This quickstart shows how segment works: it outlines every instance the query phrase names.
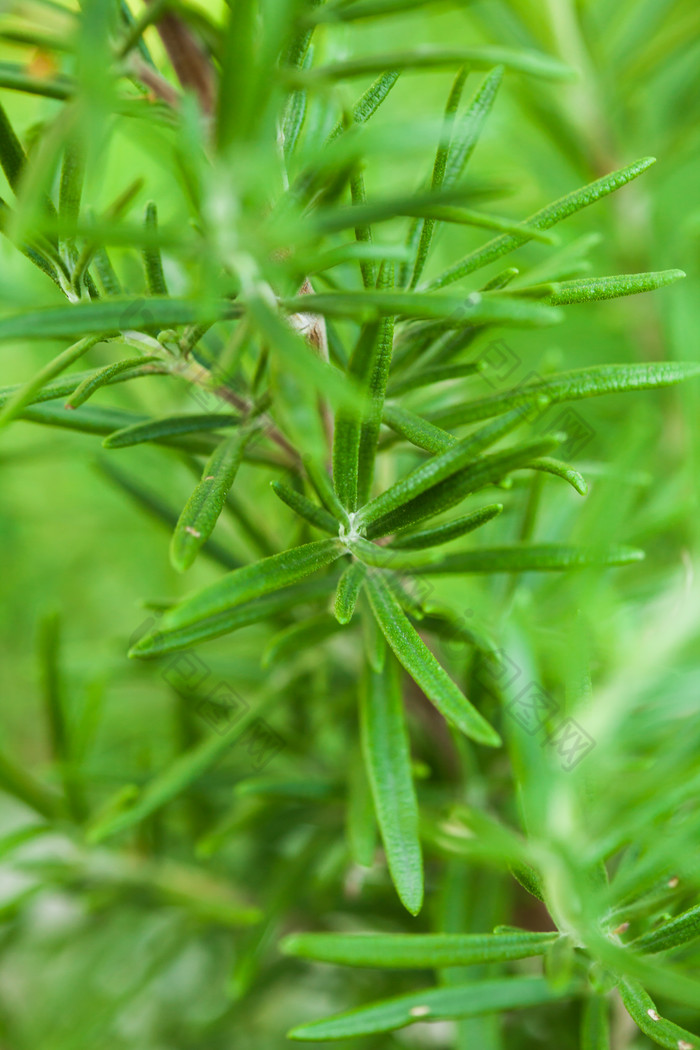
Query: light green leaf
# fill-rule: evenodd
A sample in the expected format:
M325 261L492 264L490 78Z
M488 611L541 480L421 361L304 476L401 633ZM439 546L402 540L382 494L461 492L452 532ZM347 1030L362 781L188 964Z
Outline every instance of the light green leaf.
M154 776L130 806L95 819L87 831L87 841L93 843L100 843L113 836L134 827L183 793L209 769L244 731L248 725L256 716L257 712L251 708L245 711L229 732L212 734L178 757L160 773Z
M179 518L178 510L167 503L153 490L152 486L143 484L139 478L130 475L117 468L111 458L101 457L97 462L97 466L101 473L124 493L140 508L159 523L165 526L170 534L176 526ZM241 565L240 559L231 554L229 550L210 537L203 546L202 552L229 570L237 568Z
M163 362L154 366L160 359L154 355L146 355L136 358L126 359L93 371L87 374L78 384L70 394L66 403L65 408L74 409L79 407L83 404L100 388L115 382L120 382L140 376L167 372L168 368ZM78 376L71 376L74 384ZM46 386L42 392L46 392Z
M147 420L120 429L109 435L103 442L103 447L110 449L124 448L148 442L158 442L175 437L212 431L241 424L240 416L230 413L201 413L199 414L186 414Z
M400 899L409 912L414 915L419 912L423 901L423 868L419 834L419 814L412 774L408 734L405 726L398 667L394 660L386 659L383 673L378 674L370 668L366 670L360 694L360 723L361 745L377 818L391 876Z
M458 328L471 325L492 323L536 326L554 324L564 317L557 308L529 298L473 292L465 298L451 296L399 291L393 292L367 290L357 291L322 293L282 300L283 307L290 313L306 311L332 317L347 318L357 321L390 316L445 321L447 327Z
M558 282L548 286L551 290L546 296L546 301L556 305L566 305L617 298L655 290L673 283L686 276L683 270L671 269L665 271L587 278ZM521 287L520 292L526 290Z
M581 1050L610 1050L611 1046L610 1038L609 1005L607 999L600 995L590 995L584 1004L581 1029L581 1037L580 1044Z
M700 905L696 905L637 938L631 942L630 947L649 953L655 953L675 948L695 940L700 937Z
M368 539L391 534L402 528L409 527L458 505L465 497L489 485L503 482L510 472L526 467L530 461L552 451L562 439L558 436L530 440L496 453L476 458L470 464L420 495L399 506L372 522L367 528Z
M365 566L361 562L353 561L347 567L340 578L335 596L334 611L335 616L340 624L346 624L351 621L366 572Z
M389 645L401 664L427 696L448 720L477 742L490 746L499 746L501 742L498 734L470 703L432 654L406 616L385 579L379 572L369 573L365 583L374 614Z
M654 162L655 158L647 157L601 178L563 197L528 217L524 222L541 230L546 230L578 211L615 191L643 173ZM469 254L430 283L430 289L441 288L487 265L530 240L527 234L520 236L505 234Z
M15 762L0 751L0 790L32 809L43 818L50 821L56 820L63 816L65 807L61 796L37 780L20 764Z
M282 614L302 604L326 599L332 592L335 584L331 578L321 578L285 588L275 593L245 603L180 628L173 629L163 633L157 630L134 645L128 654L133 657L149 658L172 652L186 650L204 641L230 633L241 628Z
M168 290L164 275L161 254L156 241L158 230L157 207L153 202L149 202L146 208L145 223L145 230L152 234L154 239L153 244L143 249L143 255L148 291L151 296L168 296Z
M413 572L435 574L546 571L570 570L595 566L620 566L643 560L644 552L633 548L617 546L598 549L551 544L533 545L524 545L495 548L485 548L446 556L443 560L424 566L416 563Z
M476 146L503 79L503 66L497 66L486 77L471 102L463 117L459 121L454 132L444 175L443 184L450 187L458 181Z
M431 417L432 421L448 428L466 423L477 422L510 410L515 406L527 406L534 397L544 396L554 404L610 394L669 386L700 374L700 365L692 362L661 362L655 363L595 366L591 368L577 369L500 393L435 412Z
M330 539L312 542L277 554L253 564L240 568L198 591L166 612L157 631L146 636L137 643L133 650L133 655L150 655L157 650L162 651L163 642L174 632L182 632L182 628L193 628L195 635L198 624L210 638L208 621L222 614L231 615L237 607L298 582L315 571L325 567L340 557L344 549L339 541Z
M241 427L238 431L221 443L207 461L203 469L201 479L190 497L179 518L172 537L170 548L170 563L182 573L192 565L200 549L212 533L223 508L241 462L246 443L252 438L254 431L247 427Z
M425 530L401 532L397 533L387 550L400 549L417 550L429 547L434 547L449 542L473 531L485 524L501 513L504 509L503 504L495 503L484 507L458 519Z
M399 969L433 969L507 961L542 955L558 936L557 932L545 933L518 932L491 934L348 934L304 933L291 935L282 942L282 950L288 955L342 965Z
M369 567L387 568L397 572L406 571L412 572L418 565L429 566L440 557L439 552L429 550L418 552L396 550L370 542L360 537L353 537L345 540L347 547L355 557Z
M529 468L559 477L566 481L581 495L586 495L588 490L587 484L580 472L571 467L567 464L551 457L544 457L534 460L529 464Z
M316 67L308 71L290 72L286 78L296 85L310 86L327 81L340 80L392 70L438 69L468 65L475 69L490 69L498 65L531 75L557 79L570 79L574 72L558 60L539 52L514 50L504 47L462 48L436 48L419 44L409 51L366 56Z
M432 988L353 1010L320 1021L297 1027L288 1034L291 1039L315 1041L347 1038L394 1030L418 1022L473 1017L552 1002L562 998L562 993L554 991L542 977L514 977L481 981L441 988Z
M448 158L451 146L451 137L457 111L467 76L467 68L461 68L458 73L449 95L446 107L441 141L438 145L432 173L431 189L435 192L439 190L443 182ZM422 272L429 253L435 222L434 218L422 219L421 229L410 287L415 287Z
M38 400L38 396L44 386L86 353L90 349L101 341L101 337L90 336L80 340L65 350L47 364L30 380L25 384L17 389L5 402L0 412L0 427L4 426L19 415L26 406Z
M617 985L619 993L626 1010L642 1032L658 1044L671 1050L696 1050L700 1045L700 1038L660 1016L653 1001L641 985L631 979L621 979Z
M365 124L374 114L386 98L398 80L400 73L396 71L386 72L382 71L380 75L354 105L350 112L350 124ZM342 121L334 127L327 141L332 141L346 130L346 124Z
M125 298L116 300L72 304L58 308L54 307L20 312L0 319L0 342L15 339L43 339L73 337L88 335L115 335L122 331L156 326L168 327L197 322L211 321L238 316L241 312L241 306L230 302L209 302L205 299L192 300L165 298Z
M489 425L452 444L450 448L417 467L368 504L358 513L357 528L365 527L385 517L430 490L449 477L478 462L477 458L482 451L502 438L526 421L523 413L518 408L504 419Z
M383 422L396 433L417 447L435 454L442 453L455 444L457 439L446 431L430 422L419 415L396 404L385 404L383 414Z

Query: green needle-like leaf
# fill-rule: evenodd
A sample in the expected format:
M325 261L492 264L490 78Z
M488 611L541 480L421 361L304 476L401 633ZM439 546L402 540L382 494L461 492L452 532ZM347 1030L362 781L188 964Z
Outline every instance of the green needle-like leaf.
M154 367L154 363L161 360L156 356L145 355L141 357L126 359L96 370L85 377L75 388L68 398L65 408L74 409L85 403L98 389L114 382L122 381L144 375L149 375L168 371L167 366L162 362ZM74 376L73 381L78 378Z
M527 406L534 397L544 396L553 404L584 399L612 393L619 393L672 385L700 374L700 365L689 362L660 362L640 364L596 366L567 372L517 388L435 412L431 417L432 421L448 428L489 418L518 406Z
M131 649L129 655L133 657L149 658L172 652L186 650L204 641L228 634L254 623L260 622L287 612L302 604L327 599L334 589L334 581L328 577L284 588L273 594L264 596L179 628L168 629L163 632L157 630L150 635L139 640Z
M395 404L384 404L383 422L397 434L416 446L433 454L440 454L453 446L457 439L446 431L413 412Z
M102 457L96 462L100 472L122 491L152 518L165 526L170 534L176 526L179 518L178 510L167 503L149 486L142 484L139 479L124 472L115 466L112 458ZM210 538L203 546L202 553L207 555L228 570L238 568L241 563L240 559L231 554L229 550Z
M51 361L23 386L18 389L4 404L0 412L0 427L4 426L19 415L26 406L37 400L37 396L44 386L81 357L96 344L101 341L100 337L91 336L80 340L65 350Z
M433 174L432 187L434 191L443 186L450 187L459 179L474 149L503 77L503 67L499 66L488 75L463 118L457 122L454 117L460 98L465 77L463 72L459 73L447 104L445 133L452 132L451 140L438 148ZM411 285L415 288L421 275L429 250L435 222L441 215L423 220ZM443 219L451 220L443 213Z
M369 88L358 100L350 111L350 124L364 124L371 118L389 94L399 77L399 72L382 72ZM346 130L346 125L342 121L335 126L329 137L328 143Z
M525 219L527 225L534 226L541 230L546 230L578 211L615 191L643 173L654 162L655 158L643 158L635 163L603 177L563 197ZM517 236L507 234L493 240L468 255L429 284L431 289L441 288L487 265L525 243L530 239L527 235Z
M604 996L592 995L584 1004L581 1028L581 1039L580 1044L581 1050L611 1050L609 1016L609 1005L607 1000Z
M287 77L292 83L304 86L330 80L340 80L377 73L387 70L409 70L446 68L467 65L475 69L489 69L498 65L531 75L557 79L571 79L572 70L557 60L539 52L513 50L503 47L497 47L440 49L422 45L405 52L394 52L357 58L317 67L310 70L291 74Z
M503 504L498 503L489 505L458 519L425 530L400 532L395 536L388 550L400 549L405 550L417 550L444 544L476 530L501 513L504 509Z
M354 1010L293 1029L288 1036L293 1039L315 1041L349 1038L394 1030L418 1022L475 1017L483 1015L556 1001L565 993L554 991L542 977L513 978L478 981L448 987L427 989Z
M81 144L77 141L69 141L66 145L61 172L59 195L59 218L69 227L77 222L79 217L85 171L85 162L84 151Z
M388 547L370 542L360 537L353 537L345 540L349 550L368 567L390 568L395 571L413 571L417 565L427 566L439 559L439 553L431 550L416 553L409 551L394 550Z
M339 292L303 296L283 300L282 304L289 313L307 311L333 317L370 320L379 317L398 317L444 321L447 327L459 328L470 325L490 323L539 326L556 323L564 317L556 308L530 298L519 298L507 295L472 293L465 298L451 296L397 291L393 292L367 290L354 292Z
M358 527L366 526L384 517L430 490L446 479L470 465L474 465L482 451L499 440L525 421L524 414L518 408L504 419L484 427L460 441L456 441L450 448L417 467L403 478L362 508L358 520Z
M346 624L351 621L366 572L365 566L361 562L353 561L347 567L340 578L335 596L334 611L335 616L339 623Z
M332 535L338 535L339 523L333 515L298 491L292 489L278 481L272 481L271 486L278 498L293 510L297 514L316 527Z
M559 477L566 481L581 495L586 495L588 490L586 482L582 475L576 470L565 463L551 457L543 457L533 461L529 464L529 468Z
M366 392L368 399L368 408L362 419L359 436L358 451L357 491L359 503L363 503L368 499L373 479L376 453L387 383L390 369L393 347L394 320L391 315L383 318L378 328L376 343L370 364L361 387ZM380 270L377 287L380 292L392 288L394 280L394 266L385 264Z
M420 495L404 503L373 521L367 528L368 539L391 534L402 528L411 527L427 518L433 517L457 505L467 496L489 485L502 482L512 471L526 467L533 460L552 451L562 439L558 436L531 440L500 452L476 458L473 462Z
M242 428L220 444L205 464L201 479L184 508L179 518L171 541L170 552L171 563L178 571L183 572L192 565L198 552L211 534L221 513L241 462L246 443L255 432L248 428Z
M229 302L209 303L204 299L193 300L166 298L125 298L120 300L80 303L58 308L54 307L22 312L0 319L0 340L61 338L89 335L115 335L122 331L156 326L163 328L198 322L212 321L238 316L241 312L241 306Z
M367 575L365 584L374 614L389 645L401 664L445 718L477 742L490 746L499 746L501 742L499 735L470 703L432 654L406 616L388 584L380 572L376 571Z
M504 70L502 66L497 66L486 77L454 131L446 166L443 184L449 187L455 184L462 174L475 148L502 82Z
M700 1045L700 1038L660 1016L653 1001L640 984L630 979L621 979L617 985L620 996L627 1011L642 1032L656 1043L671 1050L696 1050Z
M103 442L104 447L110 449L123 448L145 443L161 441L165 439L204 432L215 431L220 429L239 425L241 421L238 415L218 413L207 413L175 416L149 420L120 429L109 435Z
M510 933L483 934L348 934L304 933L291 935L283 941L281 947L285 954L325 962L351 966L405 969L437 969L456 966L469 966L481 963L502 962L542 955L558 937L557 933L514 932Z
M615 547L592 549L555 545L524 545L511 547L487 548L449 555L429 565L422 565L417 562L413 572L437 574L548 571L568 570L595 566L621 566L642 560L645 555L642 551L626 547Z
M360 694L360 732L363 756L372 793L376 815L393 883L404 906L414 915L419 912L423 901L423 868L419 834L418 808L411 768L410 747L405 723L397 662L388 658L381 675L367 668Z
M340 500L350 512L354 512L359 502L364 501L372 479L376 445L382 413L383 401L391 359L393 336L393 319L389 315L382 320L368 323L363 328L348 365L348 373L366 397L366 409L361 406L338 413L334 437L333 458L334 484ZM379 288L387 288L391 283L393 271L391 267L382 267L378 281Z
M468 71L464 67L458 73L447 101L442 135L442 139L438 146L433 169L431 188L434 192L439 190L443 182L451 145L450 140L457 110L462 94ZM410 285L411 289L416 286L425 265L429 252L436 219L429 218L422 221L417 253Z
M158 630L140 640L133 649L134 655L150 655L154 648L160 648L169 635L184 628L196 628L198 624L207 629L206 621L221 614L230 614L239 606L298 582L315 571L329 565L341 555L344 549L339 541L330 539L312 542L277 554L251 565L238 569L192 595L165 613Z
M695 905L686 911L644 934L631 942L630 946L640 951L651 953L661 952L681 946L695 940L700 937L700 905Z
M551 289L546 296L546 301L556 305L566 305L617 298L655 290L674 283L687 275L677 268L663 271L578 279L553 283L547 287ZM527 289L518 289L522 292Z
M164 275L160 250L155 242L158 231L157 206L152 202L147 205L144 225L146 230L154 236L154 244L143 249L143 254L147 285L150 295L155 296L168 296L168 290Z

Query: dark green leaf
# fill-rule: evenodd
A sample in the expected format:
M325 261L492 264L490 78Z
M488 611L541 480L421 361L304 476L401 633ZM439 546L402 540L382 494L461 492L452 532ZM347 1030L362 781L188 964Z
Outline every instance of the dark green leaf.
M641 1031L656 1043L671 1050L696 1050L700 1045L700 1038L660 1016L653 1001L640 984L630 979L621 979L617 985L620 996L626 1009Z
M503 504L497 503L484 507L465 516L443 524L425 530L400 532L394 537L389 549L403 549L416 550L440 545L449 542L473 531L499 515L503 510Z
M221 614L232 614L237 607L298 582L308 575L330 564L344 552L339 541L330 539L312 542L280 553L236 570L195 593L166 612L157 631L142 638L133 649L134 655L150 655L162 649L170 634L189 628L195 636L198 629L209 632L209 621Z
M365 583L374 614L390 647L401 664L427 696L448 720L477 742L490 746L499 746L501 741L498 734L471 704L434 657L406 616L383 576L378 572L368 574Z
M192 565L200 549L209 538L222 511L241 462L246 444L255 432L247 427L241 427L235 434L221 442L204 465L201 479L181 513L171 540L170 561L178 571L183 572Z
M347 567L340 578L336 592L334 608L335 617L340 624L346 624L351 621L366 572L365 567L362 563L353 560Z
M374 805L392 879L402 903L414 915L420 911L423 899L423 867L419 836L418 808L411 768L409 739L404 720L398 666L394 660L387 658L382 674L367 668L360 696L360 728L363 756L374 801Z
M324 508L316 504L301 493L292 489L278 481L272 481L271 486L276 495L289 507L312 525L332 535L338 535L339 524L338 520Z

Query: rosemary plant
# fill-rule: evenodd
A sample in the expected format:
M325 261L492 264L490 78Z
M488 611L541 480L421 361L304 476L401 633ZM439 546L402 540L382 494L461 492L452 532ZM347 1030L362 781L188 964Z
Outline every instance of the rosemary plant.
M634 265L645 249L621 236L654 159L622 146L604 119L575 5L495 4L454 11L419 0L287 0L209 4L17 1L3 6L0 127L6 272L0 330L8 380L0 391L0 426L6 446L55 427L56 453L90 463L98 530L132 504L166 529L147 541L144 519L101 565L71 553L71 575L102 578L105 663L75 676L57 614L42 615L39 654L50 758L27 762L8 742L0 755L0 786L12 801L0 848L24 882L7 906L7 944L21 972L43 952L46 922L67 962L36 1022L1 989L0 1031L8 1048L278 1046L283 1029L298 1041L353 1039L358 1046L399 1046L391 1032L442 1021L435 1045L494 1048L509 1044L641 1047L641 1034L672 1050L700 1048L699 914L697 709L686 659L698 624L689 606L652 607L667 554L653 529L627 496L648 485L628 452L636 393L698 376L700 365L667 353L650 300L686 274ZM536 173L517 170L492 143L520 136L520 121L543 122L565 159L555 200L542 195ZM598 214L623 265L610 276L589 259ZM668 55L684 49L681 13L668 25L653 2L639 18L661 20ZM120 689L138 692L137 731L119 720ZM76 542L69 528L54 537L48 576ZM647 400L647 419L672 421L677 402ZM55 933L41 903L72 902ZM122 582L143 604L105 609ZM80 1003L74 990L105 962L105 975ZM676 659L677 688L663 689L669 657ZM635 22L623 3L611 34ZM77 599L62 600L68 638ZM565 221L588 209L576 240ZM66 996L70 1018L48 1023ZM438 42L414 46L417 25ZM628 310L604 301L641 295ZM606 198L622 202L611 227ZM656 68L642 44L634 61Z

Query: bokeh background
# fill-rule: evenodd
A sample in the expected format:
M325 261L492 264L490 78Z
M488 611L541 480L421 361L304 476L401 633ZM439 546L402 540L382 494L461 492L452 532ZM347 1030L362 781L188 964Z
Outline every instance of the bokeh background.
M26 810L0 795L0 1046L14 1050L100 1048L277 1048L290 1024L377 994L380 978L282 962L274 947L280 933L339 911L403 921L381 869L357 877L342 846L342 786L355 719L351 683L359 653L343 640L334 643L335 670L308 654L307 678L329 702L308 710L303 691L266 715L287 746L261 774L244 748L232 749L190 793L142 830L144 866L162 848L175 864L200 865L215 879L237 881L246 902L262 907L265 921L243 932L204 918L197 893L181 899L150 872L120 875L123 853L92 850L73 840L35 835ZM518 382L530 372L610 362L700 360L700 10L694 0L487 0L451 7L436 4L410 11L392 25L392 46L487 43L541 49L575 66L579 79L563 85L509 73L469 170L497 211L519 219L570 190L646 154L658 160L644 177L560 227L560 251L569 251L574 271L601 274L681 267L687 279L659 293L571 308L559 328L504 334ZM181 749L212 732L189 699L173 689L161 667L127 661L128 639L151 614L143 600L173 598L218 577L221 567L202 558L184 580L168 565L168 527L119 489L105 471L115 468L177 512L190 491L193 476L179 459L161 450L104 452L99 439L19 421L0 433L0 735L3 750L39 775L53 776L40 655L58 622L62 685L83 744L83 772L96 808L125 783L141 785ZM652 689L687 714L696 688L694 617L678 612L678 645L661 638L692 581L700 530L698 487L700 384L586 402L578 410L595 435L577 462L592 484L585 501L556 481L546 481L537 539L627 542L646 548L646 563L599 577L535 582L519 598L513 615L545 682L554 684L583 611L601 666L621 688L644 657ZM112 138L90 201L103 206L125 186L125 171L145 177L140 200L157 199L163 215L176 219L180 205L167 161L132 128L123 127ZM221 523L216 538L245 561L294 542L297 525L270 493L265 472L243 467L236 483L237 498L253 520L252 536L235 521ZM248 698L262 695L259 655L269 635L254 626L201 652L211 673ZM406 73L375 120L388 128L408 115L441 115L452 73ZM60 295L5 239L0 244L0 312L59 302ZM185 387L156 378L109 391L108 403L153 415L197 409ZM387 44L382 21L321 28L317 48L327 58L384 50ZM366 171L368 193L415 187L433 163L430 150L421 157L380 159ZM26 380L47 361L57 344L1 346L2 385ZM476 607L487 622L503 599L503 580L439 586L456 608ZM57 104L3 91L3 101L25 141ZM457 226L441 233L429 268L436 273L485 237ZM371 1044L453 1046L453 1031L420 1025L407 1034ZM484 929L512 892L477 873ZM0 27L28 9L49 26L59 11L19 1L0 3ZM545 268L552 249L532 244L513 255L514 265ZM40 62L38 51L0 40L0 60ZM262 788L263 778L295 781L296 789L276 803ZM501 540L516 538L520 521L515 514L498 523ZM409 984L394 976L380 979L393 995ZM139 265L126 249L117 258L125 273ZM109 362L114 352L103 346L92 360ZM576 1045L563 1024L557 1045ZM22 836L28 841L19 864L13 849ZM525 1044L543 1045L535 1024ZM158 36L150 29L148 43L160 55ZM434 801L429 777L423 790L428 806ZM433 761L428 744L416 758Z

